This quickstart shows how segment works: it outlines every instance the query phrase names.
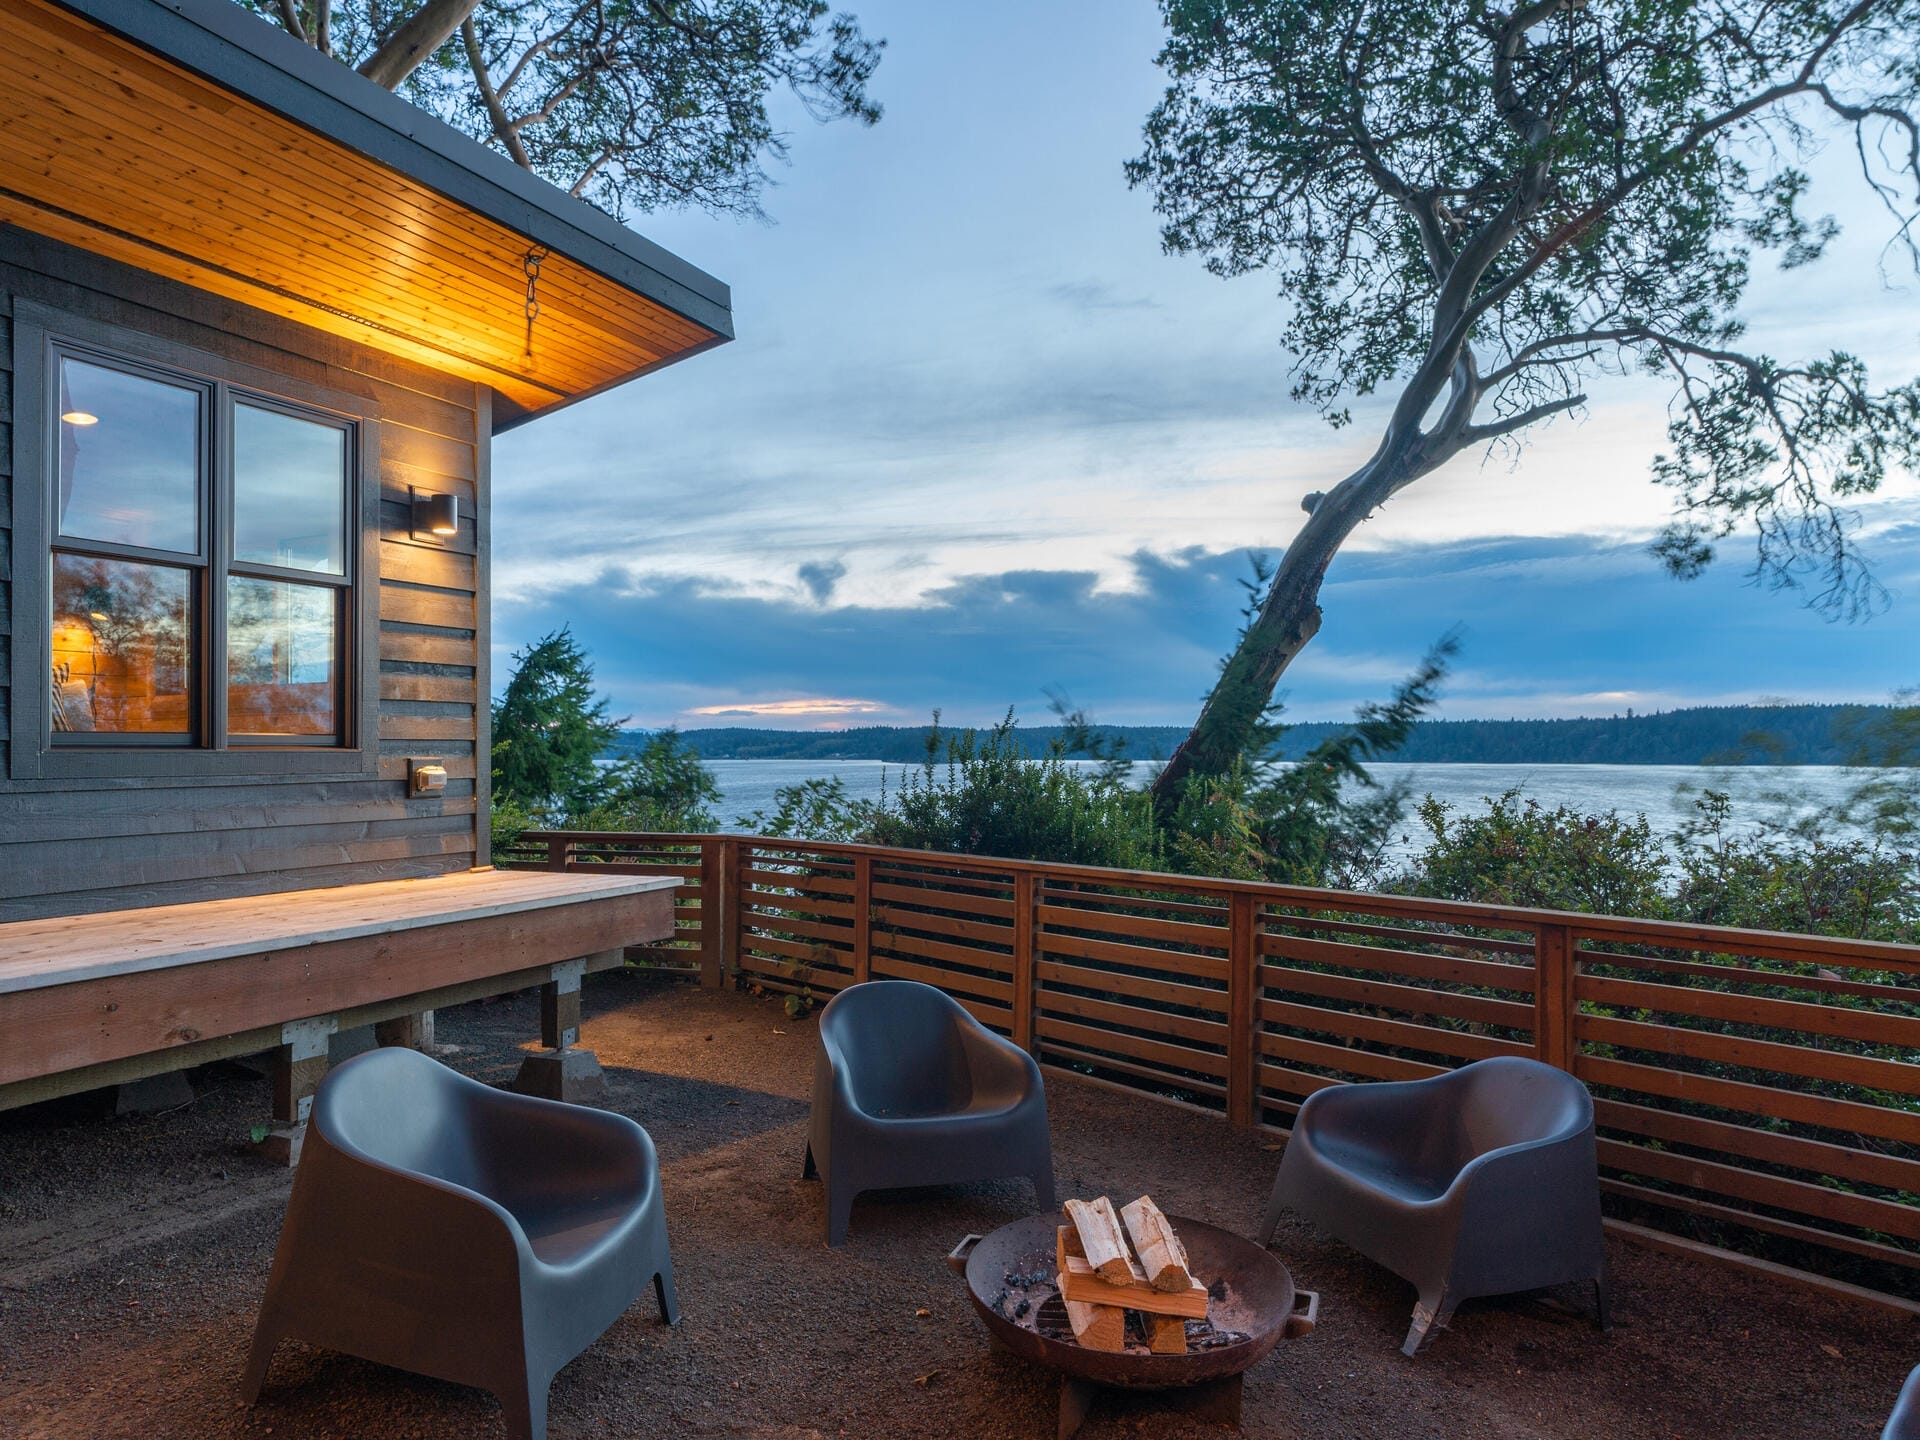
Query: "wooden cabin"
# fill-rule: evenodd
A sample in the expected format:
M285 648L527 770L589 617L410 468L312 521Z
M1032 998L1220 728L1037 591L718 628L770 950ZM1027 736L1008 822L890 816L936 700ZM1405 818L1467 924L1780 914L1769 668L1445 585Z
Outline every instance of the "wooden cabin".
M433 1005L538 983L546 987L549 1050L569 1050L581 974L671 930L671 895L650 879L493 873L488 865L490 437L731 338L726 286L227 0L0 0L0 1108L246 1052L278 1056L277 1113L290 1152L333 1034L375 1024L387 1040L416 1040ZM549 1089L591 1059L552 1054Z

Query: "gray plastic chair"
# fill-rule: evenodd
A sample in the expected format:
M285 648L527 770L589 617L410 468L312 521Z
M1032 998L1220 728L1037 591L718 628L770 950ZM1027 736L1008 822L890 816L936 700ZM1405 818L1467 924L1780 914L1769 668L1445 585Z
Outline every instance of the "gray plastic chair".
M964 1008L939 990L917 982L885 980L862 983L840 992L821 1012L805 1178L824 1177L827 1194L827 1241L832 1247L844 1244L854 1197L865 1190L955 1183L1018 1176L1030 1178L1043 1211L1055 1206L1053 1173L1043 1080L1032 1056L981 1026Z
M1561 1070L1518 1056L1487 1059L1426 1080L1333 1086L1310 1094L1298 1113L1256 1240L1267 1245L1288 1208L1414 1284L1420 1293L1402 1353L1413 1357L1435 1328L1445 1327L1460 1300L1584 1280L1594 1282L1598 1324L1609 1326L1592 1101L1582 1083Z
M1920 1367L1916 1367L1909 1375L1897 1399L1895 1407L1882 1431L1881 1440L1920 1440Z
M294 1338L398 1368L492 1391L502 1404L509 1440L542 1440L549 1386L556 1373L607 1329L651 1280L665 1322L678 1320L656 1151L642 1127L615 1114L497 1091L404 1047L366 1052L335 1069L320 1085L241 1388L245 1400L256 1401L279 1341Z

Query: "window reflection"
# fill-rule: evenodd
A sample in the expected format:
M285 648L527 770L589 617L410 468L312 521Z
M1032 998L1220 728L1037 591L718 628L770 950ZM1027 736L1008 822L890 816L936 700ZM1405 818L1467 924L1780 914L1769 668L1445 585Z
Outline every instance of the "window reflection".
M234 558L239 561L343 576L347 431L341 428L238 402L234 408Z
M191 576L186 569L56 553L53 566L52 681L52 728L55 732L188 735L192 726L190 696Z
M59 533L68 537L190 554L200 553L199 487L203 392L63 356L59 366Z
M336 643L337 589L230 576L227 587L228 681L229 732L237 736L332 737L337 733Z

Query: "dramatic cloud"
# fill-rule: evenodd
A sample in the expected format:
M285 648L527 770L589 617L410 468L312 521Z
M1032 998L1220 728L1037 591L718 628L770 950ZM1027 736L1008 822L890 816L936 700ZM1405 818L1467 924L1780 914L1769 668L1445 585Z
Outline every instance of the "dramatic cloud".
M960 577L913 606L820 606L796 593L773 598L677 578L609 569L589 583L500 610L496 664L514 647L567 620L595 658L601 683L636 723L799 725L920 722L937 706L954 722L990 723L1012 705L1028 720L1043 722L1055 691L1112 723L1187 722L1238 622L1245 553L1188 551L1130 556L1130 584L1106 588L1092 571L1026 570ZM1286 677L1287 714L1297 719L1346 718L1358 704L1383 697L1439 636L1457 626L1464 646L1442 708L1452 716L1565 715L1787 697L1806 700L1879 698L1920 680L1912 625L1901 611L1858 626L1829 623L1788 597L1756 590L1730 565L1684 586L1665 577L1639 544L1507 538L1350 554L1337 561L1324 594L1325 628ZM1920 596L1920 516L1890 534L1881 578L1900 595Z

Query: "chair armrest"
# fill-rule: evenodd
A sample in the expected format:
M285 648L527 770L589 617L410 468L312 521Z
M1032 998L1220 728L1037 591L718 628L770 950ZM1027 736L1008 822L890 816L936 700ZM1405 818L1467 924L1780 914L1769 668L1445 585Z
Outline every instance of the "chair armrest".
M471 1189L436 1177L398 1168L352 1149L310 1146L297 1175L286 1223L316 1241L314 1252L397 1273L467 1274L478 1280L517 1272L531 1249L521 1226L503 1205Z
M629 1193L636 1204L646 1204L659 1185L656 1148L643 1128L625 1117L591 1108L517 1095L489 1096L477 1118L475 1143L490 1153L481 1160L487 1191L513 1210L550 1203L582 1188L608 1193Z
M977 1093L1003 1085L1016 1092L1015 1099L1040 1089L1043 1084L1037 1064L1031 1055L985 1027L968 1014L965 1022L957 1028Z

